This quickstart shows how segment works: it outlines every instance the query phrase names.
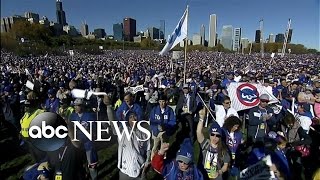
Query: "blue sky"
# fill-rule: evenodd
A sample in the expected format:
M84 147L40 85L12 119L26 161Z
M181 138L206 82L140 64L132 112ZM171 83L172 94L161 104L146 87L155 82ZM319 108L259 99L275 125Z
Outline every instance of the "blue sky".
M264 37L266 37L271 33L275 34L284 33L287 26L288 19L291 18L293 31L292 43L298 43L303 44L309 48L314 48L320 50L319 29L319 0L89 0L62 0L68 23L79 29L82 21L86 20L90 31L96 28L104 28L108 34L113 34L112 29L112 24L122 22L124 17L131 17L137 20L137 31L141 30L145 31L147 27L158 27L162 18L166 23L166 36L171 33L181 17L188 3L190 7L189 10L189 20L188 31L190 39L194 33L199 33L201 24L204 24L206 28L206 40L208 37L209 14L216 14L218 21L218 34L220 37L223 25L233 25L233 27L241 27L243 30L243 36L253 40L255 34L255 30L259 28L259 19L264 18ZM1 17L11 16L15 14L22 15L27 11L38 13L40 17L47 16L50 21L56 21L55 8L55 0L1 0Z

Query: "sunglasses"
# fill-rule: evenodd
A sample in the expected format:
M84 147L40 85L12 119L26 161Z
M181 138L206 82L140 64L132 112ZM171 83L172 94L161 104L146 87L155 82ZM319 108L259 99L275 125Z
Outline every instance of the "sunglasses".
M189 164L184 162L185 161L178 160L178 163L182 163L186 165L190 165Z
M270 101L264 100L259 100L264 103L268 103Z
M220 138L222 136L219 134L211 133L211 136L215 137L213 136Z

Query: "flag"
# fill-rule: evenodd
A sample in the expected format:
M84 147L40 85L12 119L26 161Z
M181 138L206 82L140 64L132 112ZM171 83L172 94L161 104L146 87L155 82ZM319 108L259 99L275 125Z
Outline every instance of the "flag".
M228 94L231 100L231 105L235 110L239 111L252 108L253 107L257 106L260 102L259 97L261 94L265 94L269 95L269 104L279 102L277 98L272 94L268 93L267 89L263 86L261 84L243 83L239 83L231 82L227 89L228 93Z
M187 32L188 14L188 5L184 13L176 27L168 40L166 44L162 50L159 54L159 55L163 55L173 48L179 43L186 38L187 38Z

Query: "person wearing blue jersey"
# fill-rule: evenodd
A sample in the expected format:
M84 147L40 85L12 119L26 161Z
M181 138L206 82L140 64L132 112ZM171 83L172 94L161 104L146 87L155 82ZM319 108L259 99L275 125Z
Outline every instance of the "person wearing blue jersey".
M117 110L116 112L116 116L118 121L125 121L128 112L131 111L135 112L138 118L138 121L142 120L143 115L142 108L138 104L134 102L133 95L132 93L128 92L124 94L124 100L120 106Z
M167 106L167 98L166 96L161 94L159 97L159 105L153 108L150 113L150 125L152 132L154 142L152 151L151 160L160 142L160 139L162 142L162 135L165 134L166 136L170 136L175 132L176 118L173 110L171 107Z

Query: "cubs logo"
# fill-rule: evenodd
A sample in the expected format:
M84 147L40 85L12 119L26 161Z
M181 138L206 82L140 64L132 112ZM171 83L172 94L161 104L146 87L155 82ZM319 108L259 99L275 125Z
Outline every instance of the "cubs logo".
M243 105L248 106L256 106L259 102L259 98L258 100L259 94L256 87L254 85L247 83L240 85L237 89L237 97L238 99Z

